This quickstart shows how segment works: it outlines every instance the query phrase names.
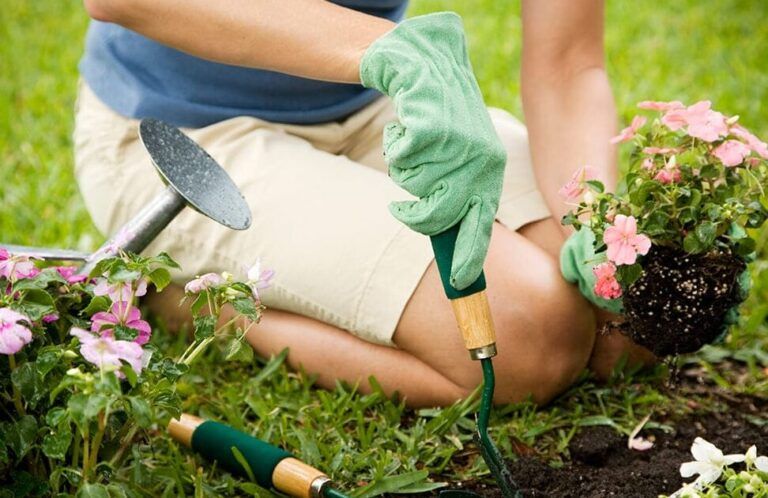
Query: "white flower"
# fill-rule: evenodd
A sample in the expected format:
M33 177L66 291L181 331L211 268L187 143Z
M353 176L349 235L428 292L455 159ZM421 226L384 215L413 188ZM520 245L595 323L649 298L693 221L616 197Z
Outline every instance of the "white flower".
M719 479L722 474L724 467L728 466L734 463L745 461L746 456L738 454L724 455L722 451L712 444L698 436L690 449L695 461L683 463L680 468L681 476L685 478L698 474L700 476L694 481L694 485L700 489L703 486L713 483Z
M745 455L745 462L748 467L754 467L759 470L763 472L768 472L768 457L764 456L757 456L756 446L752 445L747 451Z

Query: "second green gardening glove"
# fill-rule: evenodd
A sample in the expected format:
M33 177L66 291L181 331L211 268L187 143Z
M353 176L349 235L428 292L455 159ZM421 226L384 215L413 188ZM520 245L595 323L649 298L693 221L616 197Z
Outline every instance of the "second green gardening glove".
M392 98L399 121L391 123L384 129L384 151L391 179L420 200L391 203L390 210L397 219L416 231L431 236L460 224L451 270L451 285L460 290L472 284L481 273L501 193L506 154L492 124L469 61L461 19L454 13L439 13L408 19L373 43L366 51L360 65L360 77L364 86L376 89Z

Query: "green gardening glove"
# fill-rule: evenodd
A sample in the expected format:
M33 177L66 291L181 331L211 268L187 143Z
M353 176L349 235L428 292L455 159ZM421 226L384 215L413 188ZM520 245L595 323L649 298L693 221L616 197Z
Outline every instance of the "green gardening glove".
M593 268L598 262L594 250L595 235L589 227L581 227L578 231L572 234L566 241L561 250L560 257L561 272L566 281L577 284L582 295L589 301L599 307L613 313L621 313L623 309L623 304L620 298L612 299L607 299L597 296L594 290L596 279Z
M395 217L415 231L432 237L460 223L451 269L450 284L460 290L472 284L479 276L487 253L491 232L501 193L506 154L492 124L470 64L460 17L452 13L439 13L408 19L368 47L361 61L360 76L364 86L377 89L393 99L398 120L385 126L383 142L390 178L420 200L391 203L390 210Z

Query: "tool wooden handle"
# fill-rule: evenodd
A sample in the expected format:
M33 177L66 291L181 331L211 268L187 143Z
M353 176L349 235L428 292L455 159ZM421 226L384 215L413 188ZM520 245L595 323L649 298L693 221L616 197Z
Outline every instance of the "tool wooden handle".
M485 278L482 272L476 281L468 287L460 290L453 287L450 282L450 274L456 240L460 226L456 225L446 231L431 237L432 245L436 261L446 295L450 299L465 345L473 359L479 359L488 358L496 355L495 339L495 331L485 290L486 286Z
M301 498L315 498L320 496L320 492L323 484L329 482L328 476L319 470L308 465L295 458L286 458L277 465L272 475L272 479L276 489L290 496Z

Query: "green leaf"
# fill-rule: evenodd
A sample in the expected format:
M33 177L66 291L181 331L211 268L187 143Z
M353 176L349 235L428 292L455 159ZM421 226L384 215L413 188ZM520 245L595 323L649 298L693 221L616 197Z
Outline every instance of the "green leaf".
M169 271L165 268L157 268L151 272L148 276L149 280L154 284L157 289L157 291L161 291L171 283L171 275Z
M240 338L231 340L226 354L225 359L229 361L252 362L254 355L252 347L244 342Z
M103 394L91 394L87 399L83 414L87 419L93 419L101 412L106 409L109 403L109 398Z
M43 377L49 373L58 363L61 357L63 350L58 346L47 346L40 349L37 357L35 361L35 365L38 372Z
M51 427L55 427L67 421L67 412L61 407L57 407L52 408L46 415L45 418L46 424Z
M153 422L153 417L152 410L148 402L144 398L134 396L129 398L129 400L131 407L131 413L138 425L143 428L147 428L151 426Z
M191 305L190 310L193 316L197 316L202 308L208 303L208 291L204 291L199 294Z
M717 225L709 221L704 221L696 227L695 232L696 236L701 244L705 249L712 245L717 235Z
M161 253L153 258L152 257L152 261L174 269L180 269L180 265L174 260L165 252L161 252Z
M202 340L214 335L216 321L216 317L212 315L205 315L194 318L195 340Z
M141 276L141 272L134 270L129 270L126 268L122 268L110 274L108 278L110 282L132 282L138 280Z
M11 377L12 382L20 392L22 397L29 405L33 407L45 396L46 392L45 386L42 377L35 367L34 363L24 363L12 372Z
M755 240L750 237L740 239L737 245L735 251L738 256L744 257L748 257L754 253L757 245Z
M617 266L618 280L626 287L631 285L641 277L643 271L641 265L637 263L630 265L621 265Z
M685 237L683 241L683 249L688 253L692 254L696 254L701 252L705 249L696 235L694 231L688 233Z
M38 425L36 419L30 415L25 415L10 426L10 429L7 434L7 444L12 450L16 456L17 460L21 460L34 445L37 435Z
M110 498L109 492L107 487L103 485L99 484L91 483L84 483L78 492L75 498Z
M108 296L94 296L91 300L86 308L82 312L83 315L90 316L98 312L103 312L109 310L111 305L111 301Z
M367 498L377 496L383 494L396 492L427 480L429 473L426 469L393 476L384 477L359 490L359 498Z
M235 459L241 466L246 473L250 481L256 481L255 475L254 475L251 467L247 460L244 456L236 446L232 446L230 449Z
M258 321L260 317L260 313L254 301L250 298L239 298L231 302L234 308L238 313L239 313L245 316L253 321Z
M590 188L592 190L598 193L603 193L605 189L604 184L598 180L587 180L586 183Z
M735 222L732 222L729 227L728 235L731 239L735 240L739 240L747 237L747 232L742 226Z
M50 458L55 459L62 460L66 458L67 451L72 441L72 432L69 424L54 429L43 438L42 449L43 453Z
M114 329L114 335L116 339L121 340L132 341L138 337L139 331L136 329L128 327L124 325L116 325L113 327L109 327Z
M81 430L87 425L88 421L87 417L85 415L85 409L88 398L85 394L77 393L70 397L67 403L67 411L70 417Z

